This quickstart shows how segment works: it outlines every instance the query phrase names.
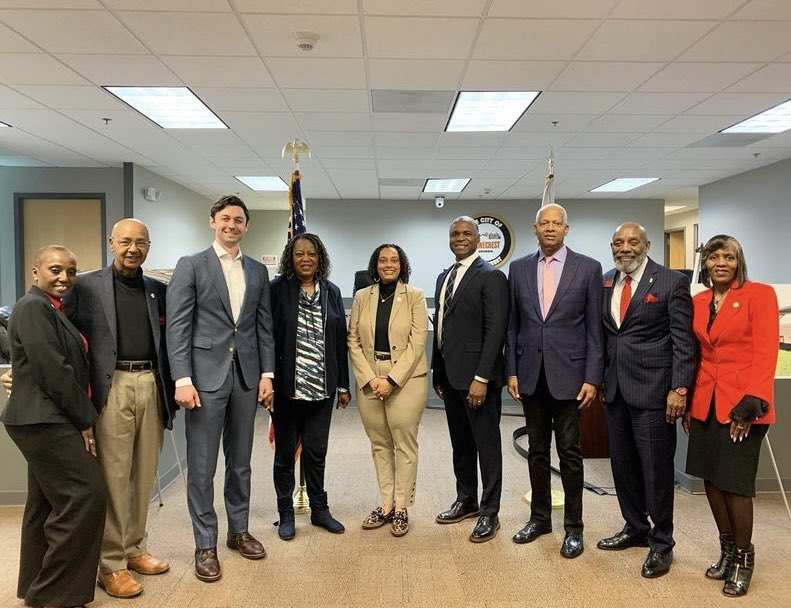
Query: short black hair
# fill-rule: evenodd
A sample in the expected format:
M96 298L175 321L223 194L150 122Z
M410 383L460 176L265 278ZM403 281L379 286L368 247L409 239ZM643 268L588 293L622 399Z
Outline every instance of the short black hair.
M711 277L706 264L708 257L712 254L721 249L728 248L732 248L736 254L737 265L735 276L735 280L739 288L748 281L747 266L742 247L738 240L729 235L723 234L719 234L710 238L701 251L701 256L700 281L707 287L712 287L712 282Z
M238 196L232 195L225 195L216 201L212 206L210 210L210 217L213 219L218 212L229 206L235 206L239 207L243 210L246 220L246 224L249 223L250 215L249 217L249 212L245 204Z
M329 277L331 265L329 257L326 249L318 235L306 232L295 236L289 240L285 247L281 256L278 272L290 279L294 275L293 256L295 245L298 240L303 239L310 241L314 246L318 255L317 269L315 275L315 280L323 280Z
M378 282L380 278L377 271L378 258L382 250L386 248L392 248L398 253L400 265L400 273L397 280L408 283L411 272L411 268L407 256L401 247L395 244L384 243L378 246L373 252L370 259L367 272L369 279L373 282Z

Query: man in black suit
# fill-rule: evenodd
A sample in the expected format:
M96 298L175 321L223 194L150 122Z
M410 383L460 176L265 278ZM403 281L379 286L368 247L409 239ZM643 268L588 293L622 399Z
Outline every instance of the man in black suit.
M92 391L91 398L100 414L96 424L97 452L108 490L108 508L97 584L113 597L128 598L141 594L144 587L130 574L130 569L147 576L167 572L169 565L148 553L146 525L151 492L156 477L165 428L171 428L176 408L165 341L166 285L144 275L141 267L149 253L150 241L148 228L137 219L122 219L114 225L109 242L114 258L112 264L106 268L80 275L74 290L64 299L64 311L88 341Z
M687 391L693 380L696 361L696 347L692 329L692 305L689 279L682 274L659 265L647 257L650 245L645 229L637 223L627 222L616 228L611 245L615 268L604 274L603 323L606 340L606 363L604 400L608 425L613 477L625 526L617 534L599 541L598 548L604 550L619 550L637 546L651 548L640 572L645 578L654 578L668 573L673 557L674 456L676 447L676 421L686 410Z
M434 389L444 402L453 452L453 463L456 480L457 497L449 509L436 516L437 523L453 523L481 514L470 536L471 542L484 542L493 538L500 526L498 516L502 483L502 460L499 422L501 413L501 388L503 384L503 345L508 314L508 284L504 274L480 258L476 251L479 240L478 225L472 217L463 216L454 220L449 230L449 243L457 262L438 277L435 296L436 308L432 364ZM482 492L479 509L477 489L478 479L477 470L478 460L481 469Z

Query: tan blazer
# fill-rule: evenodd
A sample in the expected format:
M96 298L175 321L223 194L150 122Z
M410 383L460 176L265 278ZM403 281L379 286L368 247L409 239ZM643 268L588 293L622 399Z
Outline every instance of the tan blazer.
M388 375L401 387L412 377L427 374L429 365L425 350L428 328L428 315L426 301L422 290L399 281L396 289L388 327L392 360L392 368ZM348 335L348 347L354 373L359 387L363 387L371 380L378 377L373 368L374 352L375 326L379 300L379 284L356 291L351 313Z

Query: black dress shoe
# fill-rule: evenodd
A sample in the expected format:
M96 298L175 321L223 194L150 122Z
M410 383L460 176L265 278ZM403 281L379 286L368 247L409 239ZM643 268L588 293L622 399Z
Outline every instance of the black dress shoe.
M603 550L609 550L613 551L622 550L634 547L649 547L647 537L631 535L623 531L612 536L599 540L597 544L597 548Z
M500 527L498 515L488 516L483 515L479 517L476 525L469 537L470 542L480 543L488 541L494 538Z
M646 578L656 578L665 575L670 571L670 567L673 560L673 554L672 550L662 553L650 550L641 570L641 575Z
M532 542L542 535L547 534L552 532L552 526L549 524L540 524L530 521L528 521L524 527L515 534L513 535L512 540L514 543L523 544Z
M206 549L195 549L195 574L198 579L204 582L213 582L218 580L221 576L221 569L217 554L216 548L210 548Z
M449 509L441 513L436 516L436 522L442 524L456 523L468 518L477 516L480 514L480 510L477 504L465 504L459 501L456 501L451 505Z
M583 553L584 547L582 534L572 533L566 532L560 552L561 556L568 559L572 559L577 557Z

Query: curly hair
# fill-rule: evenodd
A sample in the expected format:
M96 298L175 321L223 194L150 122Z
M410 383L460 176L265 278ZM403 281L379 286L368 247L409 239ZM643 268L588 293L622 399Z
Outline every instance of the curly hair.
M712 280L706 264L708 257L715 252L724 248L732 248L736 254L737 268L736 266L735 280L739 288L748 280L747 270L747 266L742 247L738 241L734 237L724 234L719 234L710 238L701 251L700 265L700 281L707 287L712 287Z
M329 278L331 263L326 249L318 235L311 233L303 233L294 236L286 245L281 256L278 272L290 279L294 274L293 255L296 243L299 239L309 240L314 246L318 255L318 261L315 276L316 281Z
M400 265L400 272L397 280L408 283L411 272L411 266L405 253L401 247L395 244L384 243L377 247L373 252L370 258L367 272L369 279L373 282L378 282L380 278L377 271L378 258L382 250L386 248L392 248L398 253Z

